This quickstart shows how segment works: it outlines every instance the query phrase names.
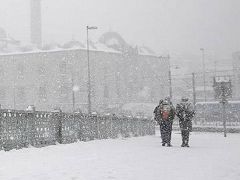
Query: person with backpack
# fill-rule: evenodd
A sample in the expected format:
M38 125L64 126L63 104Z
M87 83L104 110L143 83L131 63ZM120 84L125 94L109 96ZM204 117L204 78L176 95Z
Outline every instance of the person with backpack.
M169 101L164 101L162 100L160 104L156 107L154 111L155 113L155 118L157 114L157 120L160 126L160 130L162 141L162 146L164 146L167 144L168 147L172 146L171 143L171 138L172 128L173 120L175 116L175 109L171 102Z
M180 100L182 101L176 106L176 114L179 119L179 124L181 132L182 140L182 147L189 147L189 135L192 130L192 118L193 118L195 113L194 109L192 105L188 100L188 98L184 97Z
M160 121L161 123L161 118L160 109L162 105L163 101L162 98L159 102L159 105L155 107L154 112L153 110L154 116L154 118L156 122L160 125L160 135L161 133L161 125Z

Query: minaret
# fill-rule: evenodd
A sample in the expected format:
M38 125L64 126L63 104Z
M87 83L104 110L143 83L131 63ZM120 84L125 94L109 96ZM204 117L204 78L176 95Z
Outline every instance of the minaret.
M31 21L31 43L35 45L40 48L42 45L42 35L41 18L41 0L31 0Z

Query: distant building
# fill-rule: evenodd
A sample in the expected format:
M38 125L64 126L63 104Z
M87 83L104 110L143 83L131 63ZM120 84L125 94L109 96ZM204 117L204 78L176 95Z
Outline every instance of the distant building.
M65 111L72 112L73 102L73 91L75 96L75 109L79 108L86 112L87 106L87 54L85 45L75 42L65 43L65 46L54 46L55 49L47 48L44 50L31 50L22 52L20 47L17 52L0 53L0 75L1 79L0 90L0 103L3 108L9 108L24 109L29 105L34 105L37 110L51 110L58 107ZM126 46L121 49L115 49L107 44L101 43L90 44L90 55L92 95L93 110L98 111L103 111L110 108L117 108L124 104L135 102L157 103L159 99L169 95L169 84L168 80L169 64L168 59L163 59L142 48L140 53L137 48L133 48ZM116 36L112 36L108 41L117 42Z
M16 51L20 44L20 41L18 41L8 36L6 32L3 28L0 28L0 53L9 52L13 50L14 51Z
M0 103L3 108L24 109L30 105L34 105L37 110L50 110L56 108L60 108L64 111L72 111L74 98L75 100L75 109L81 109L86 112L87 106L87 94L88 96L87 81L88 70L87 67L87 53L85 44L73 40L62 45L56 44L42 45L41 0L30 0L30 33L31 44L22 46L19 42L7 37L5 32L0 28L0 76L1 80L0 89ZM162 59L150 49L146 47L131 47L117 32L107 32L100 38L98 43L89 42L90 48L90 67L91 71L92 99L92 111L104 111L112 108L118 108L127 103L158 103L159 99L169 95L169 59Z

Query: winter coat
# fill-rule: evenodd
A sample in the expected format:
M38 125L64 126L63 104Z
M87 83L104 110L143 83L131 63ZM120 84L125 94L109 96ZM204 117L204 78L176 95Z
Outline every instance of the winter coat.
M181 130L187 130L192 131L192 119L195 113L195 112L191 104L192 103L182 102L179 104L177 104L176 109L176 114L179 119L179 125Z
M160 106L162 105L158 105L157 108L156 106L153 113L155 114L154 118L158 123L159 125L161 120Z
M155 119L160 125L163 122L170 122L172 123L175 116L175 109L173 105L169 104L168 104L163 104L159 105L154 109ZM167 115L165 118L165 113L166 115L165 110L166 108L164 107L167 105Z

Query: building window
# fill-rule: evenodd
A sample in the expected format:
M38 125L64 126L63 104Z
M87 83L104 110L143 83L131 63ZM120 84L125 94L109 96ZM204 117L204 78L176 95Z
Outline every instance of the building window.
M120 89L120 72L117 72L115 76L116 80L115 78L116 86L116 93L119 98L121 96Z
M67 72L67 63L65 61L61 61L63 62L60 62L59 67L60 74L61 74L65 75Z
M107 85L104 85L104 98L109 98L109 89Z
M19 102L22 103L26 101L26 95L25 88L23 87L18 87L17 90L17 95L16 93Z
M40 64L38 67L38 73L41 77L42 76L46 74L46 68L44 64Z
M6 89L3 87L1 87L0 90L0 98L1 102L2 100L6 100Z
M68 87L67 85L62 85L59 90L59 98L61 103L66 103L68 101L69 97L69 92L71 92Z
M5 72L4 69L4 67L2 66L0 66L0 77L3 77Z
M23 78L24 76L24 65L21 63L17 65L17 77L19 78Z
M46 101L47 99L47 91L45 86L41 87L39 87L39 92L38 96L39 94L39 99L42 101Z

